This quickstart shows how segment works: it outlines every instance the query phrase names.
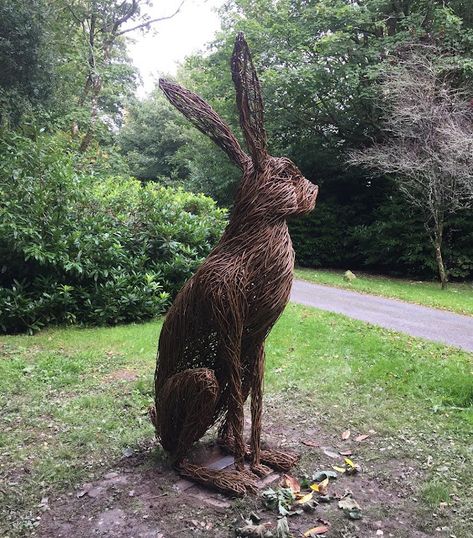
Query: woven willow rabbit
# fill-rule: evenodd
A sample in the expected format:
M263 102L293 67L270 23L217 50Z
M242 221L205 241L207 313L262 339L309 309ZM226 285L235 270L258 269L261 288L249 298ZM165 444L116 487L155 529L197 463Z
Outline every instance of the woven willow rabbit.
M171 103L198 128L222 148L243 173L230 221L220 241L194 275L184 286L177 296L166 317L159 340L159 349L155 380L155 406L150 413L159 440L182 475L226 493L241 495L255 490L257 476L263 476L270 472L268 465L278 470L287 470L297 461L294 455L276 451L260 450L264 361L264 341L288 302L293 278L294 255L286 221L287 217L310 212L314 207L319 188L304 178L296 166L288 159L271 157L267 152L263 116L263 106L258 79L244 38L241 32L237 37L231 62L241 126L250 155L245 154L227 125L208 104L195 94L171 82L160 80L160 87ZM192 445L216 422L220 423L219 444L235 455L235 470L215 470L191 464L185 459ZM243 404L251 394L251 438L249 446L245 446L243 438L244 418ZM250 459L250 471L245 471L244 458Z

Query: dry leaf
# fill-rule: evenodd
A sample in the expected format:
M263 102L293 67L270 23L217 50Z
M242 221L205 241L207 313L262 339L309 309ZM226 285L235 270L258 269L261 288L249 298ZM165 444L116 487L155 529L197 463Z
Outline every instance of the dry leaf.
M314 483L315 482L319 483L320 482L326 478L332 478L336 479L337 477L337 473L333 471L327 470L323 470L317 472L312 475L312 479Z
M343 440L348 440L350 436L351 433L349 429L345 431L341 434L342 441Z
M332 466L333 469L338 472L342 474L346 472L346 469L338 466Z
M308 537L310 538L311 536L324 534L324 533L328 532L329 528L326 526L319 526L309 529L308 531L304 532L303 536L307 538Z
M279 519L277 524L276 533L276 538L292 538L292 535L289 528L288 522L286 517L282 517L284 518Z
M354 509L361 510L360 506L354 498L349 494L339 501L338 504L339 508L343 509L344 510L352 510Z
M329 479L328 477L318 484L314 484L310 485L310 488L314 491L318 492L319 494L323 496L327 495L327 492L329 483Z
M307 446L312 447L317 447L321 446L317 442L309 440L302 440L301 443Z
M360 466L352 461L352 460L346 457L345 456L344 460L347 466L346 473L349 474L354 474L360 471Z
M369 434L360 434L362 435L358 435L355 439L356 442L360 442L368 438L369 436Z
M319 488L319 493L322 495L326 495L327 493L329 483L329 479L328 477L318 484Z
M338 457L339 459L339 454L336 452L327 447L326 446L323 450L324 454L331 458L337 459Z
M352 451L348 449L346 450L339 451L339 454L343 456L348 456L352 455Z
M298 480L290 475L284 474L281 478L280 483L279 481L279 486L283 488L287 488L291 489L294 493L299 493L301 488Z
M362 518L362 512L361 508L355 499L349 494L342 499L338 502L339 508L343 509L344 513L351 519L358 520Z
M262 524L254 525L249 519L244 526L236 530L237 536L248 538L266 538L268 536L274 537L273 533L269 530L272 526L272 522L267 522Z
M313 492L311 492L305 495L296 500L296 504L304 504L312 500L313 496Z

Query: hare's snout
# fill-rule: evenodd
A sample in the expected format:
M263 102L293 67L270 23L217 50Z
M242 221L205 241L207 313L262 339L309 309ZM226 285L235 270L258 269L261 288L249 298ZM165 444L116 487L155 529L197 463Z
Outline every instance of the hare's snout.
M319 188L318 185L315 185L305 178L300 186L298 194L298 213L302 214L311 212L315 206Z

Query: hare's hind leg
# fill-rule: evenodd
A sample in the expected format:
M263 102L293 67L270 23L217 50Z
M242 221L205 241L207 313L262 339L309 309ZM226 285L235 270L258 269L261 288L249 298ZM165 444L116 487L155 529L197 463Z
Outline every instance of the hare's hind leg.
M218 382L213 371L205 368L196 368L177 373L168 379L157 396L157 408L150 414L155 426L157 435L164 449L171 455L174 464L179 464L189 451L193 443L202 437L211 425L214 419L215 408L220 392Z

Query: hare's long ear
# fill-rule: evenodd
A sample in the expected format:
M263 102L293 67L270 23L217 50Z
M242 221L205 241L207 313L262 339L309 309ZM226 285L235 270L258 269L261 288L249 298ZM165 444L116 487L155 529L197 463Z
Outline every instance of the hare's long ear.
M212 108L201 98L196 94L176 84L163 79L159 79L159 86L171 103L183 114L203 133L209 136L220 148L224 150L233 162L243 169L249 157L244 153L235 137L228 126Z
M266 143L266 135L264 126L263 103L259 81L253 64L248 46L244 38L243 33L240 32L237 36L232 57L231 64L232 76L236 91L237 104L240 115L240 124L255 166L258 168L267 156Z

